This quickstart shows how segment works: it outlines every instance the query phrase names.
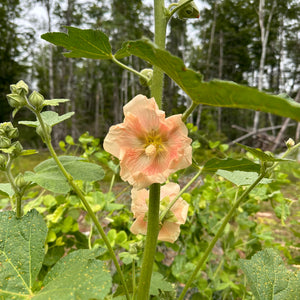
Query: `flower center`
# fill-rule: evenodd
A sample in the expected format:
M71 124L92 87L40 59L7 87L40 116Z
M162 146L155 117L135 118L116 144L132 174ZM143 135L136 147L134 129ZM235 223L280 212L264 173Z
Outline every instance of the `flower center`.
M145 148L145 154L149 157L155 156L158 153L164 150L165 148L163 144L162 139L159 133L158 133L154 130L153 130L149 132L145 139L144 150Z

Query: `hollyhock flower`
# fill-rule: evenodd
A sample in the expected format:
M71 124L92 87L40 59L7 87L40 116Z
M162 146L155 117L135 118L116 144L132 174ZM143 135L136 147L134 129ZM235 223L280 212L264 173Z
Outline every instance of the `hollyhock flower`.
M188 203L181 198L179 198L172 207L166 215L164 219L163 223L158 236L158 240L170 242L172 243L177 240L180 233L180 224L184 224L186 220L188 211ZM132 233L137 234L142 234L146 235L147 231L147 215L148 209L149 191L145 189L138 190L134 188L131 193L132 197L132 202L131 209L134 215L135 220L130 229ZM180 189L179 185L175 183L168 183L161 187L160 201L160 211L164 210L172 199L179 193Z
M190 145L192 140L187 136L188 132L186 127L181 119L181 115L174 115L165 119L165 113L158 108L154 98L149 99L142 95L138 95L123 107L125 117L123 123L112 126L104 140L103 148L120 160L120 175L123 180L128 182L136 188L144 188L154 183L164 183L170 174L178 170L188 167L192 161L192 148Z

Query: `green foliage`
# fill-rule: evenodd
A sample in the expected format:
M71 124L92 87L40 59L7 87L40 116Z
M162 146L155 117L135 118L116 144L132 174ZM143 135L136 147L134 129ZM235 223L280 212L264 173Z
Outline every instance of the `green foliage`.
M58 46L61 46L72 52L63 54L67 57L82 57L96 59L111 59L112 55L111 50L111 46L109 42L108 37L102 32L98 30L94 30L90 29L84 30L68 26L65 27L68 29L68 34L58 32L50 33L43 34L41 37L47 41L52 43Z
M16 299L13 297L18 297L18 299L28 299L33 295L32 291L34 287L37 276L41 268L44 255L44 243L46 238L47 228L43 220L42 216L33 210L21 219L17 219L13 212L1 212L0 217L0 225L1 229L0 234L0 264L1 268L0 277L0 296L5 297L5 299Z
M36 183L44 188L57 193L66 193L71 190L67 180L59 169L54 160L55 159L50 159L43 162L34 168L35 172L31 172L27 171L25 174L25 179ZM92 163L84 162L82 158L69 156L63 156L59 158L63 165L75 180L91 181L95 181L100 180L104 177L104 172L101 166Z
M272 249L266 249L259 252L252 257L251 260L240 260L239 262L242 269L245 273L249 282L252 291L256 299L265 300L275 299L274 300L284 299L288 300L297 299L300 293L300 272L294 273L286 269L281 258L277 252Z
M182 88L191 98L195 103L223 107L242 108L251 109L268 112L295 119L300 121L300 104L294 101L290 101L278 96L263 93L255 89L239 85L233 82L215 80L208 82L203 82L201 74L186 67L181 59L172 55L168 52L158 48L149 40L141 40L137 41L131 41L124 43L123 47L130 53L139 57L160 68Z

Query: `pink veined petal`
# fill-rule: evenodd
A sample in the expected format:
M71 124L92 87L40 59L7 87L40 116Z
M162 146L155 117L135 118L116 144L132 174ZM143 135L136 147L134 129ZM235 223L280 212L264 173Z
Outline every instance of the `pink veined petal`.
M179 236L180 232L180 225L175 223L167 222L165 222L162 227L160 231L158 236L158 240L173 243L176 241Z
M173 212L177 219L177 224L183 224L186 222L186 218L187 218L189 204L181 198L179 198L175 203L171 209L172 213Z
M165 114L163 111L159 110L155 100L152 98L148 99L148 98L142 95L138 95L129 102L123 107L125 118L129 112L130 113L136 116L139 116L139 120L145 131L157 130L159 128L160 120L165 119Z
M180 192L180 186L178 184L171 182L169 182L161 187L161 191L160 196L161 199L166 198L164 197L169 196L171 200Z
M145 213L148 211L148 207L146 201L149 197L149 191L145 189L138 190L134 188L133 188L131 192L132 203L131 204L131 211L133 212L134 216L134 218L137 218L141 216L144 217Z
M134 234L141 234L146 235L147 231L147 221L146 223L143 219L143 217L138 217L134 222L130 228L130 231Z

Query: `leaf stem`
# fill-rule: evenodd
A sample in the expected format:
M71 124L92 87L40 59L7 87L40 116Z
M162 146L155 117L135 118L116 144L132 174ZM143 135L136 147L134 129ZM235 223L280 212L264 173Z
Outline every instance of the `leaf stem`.
M189 116L194 110L194 109L199 105L194 102L192 102L192 103L188 109L183 113L182 117L182 121L185 122Z
M202 167L197 173L185 186L168 205L165 210L161 212L160 217L160 223L164 221L163 220L165 216L175 203L181 196L191 185L200 175L202 171Z
M6 167L6 176L11 185L13 190L14 190L16 199L16 216L17 218L21 218L22 216L22 208L21 206L22 196L18 187L16 186L14 178L11 172L11 167L13 160L12 160L10 155L8 155L8 159Z
M68 173L59 159L52 145L50 135L47 133L44 121L43 120L39 111L33 110L40 124L43 131L45 137L44 141L52 157L63 174L72 188L80 199L89 215L93 221L102 238L115 265L117 271L119 275L126 294L126 300L130 300L129 292L122 272L119 264L115 254L109 241L104 231L95 214L89 204L85 198L84 194L74 181L71 175Z
M112 61L124 69L125 69L144 79L147 83L149 80L149 78L136 70L124 64L118 60L116 59L114 55L112 55Z
M266 172L265 168L260 175L251 186L248 187L238 199L232 207L229 212L225 217L218 231L206 249L200 260L197 265L194 271L190 277L182 292L179 297L178 300L183 300L186 293L189 288L193 282L200 269L206 260L213 248L216 243L222 234L227 224L241 203L247 196L250 192L264 177L266 173Z
M160 228L159 223L160 194L160 184L154 183L150 186L149 199L149 205L147 225L147 233L145 245L144 249L144 253L141 271L138 287L137 294L137 300L149 300L149 292L151 279L154 260L156 249L157 239Z

